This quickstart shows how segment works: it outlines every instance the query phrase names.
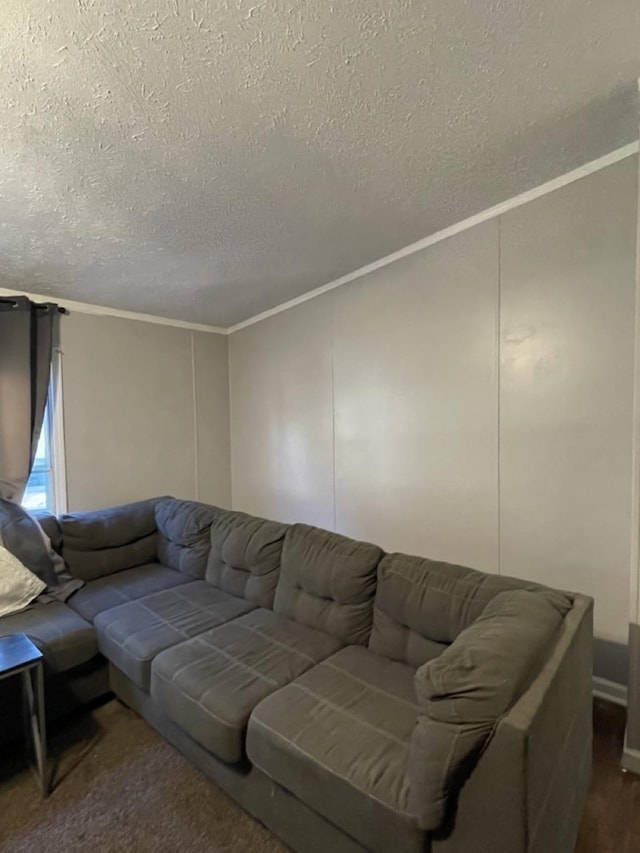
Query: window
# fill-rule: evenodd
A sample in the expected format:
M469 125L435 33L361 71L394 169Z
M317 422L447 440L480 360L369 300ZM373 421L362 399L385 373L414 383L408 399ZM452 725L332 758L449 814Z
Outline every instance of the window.
M66 485L63 430L62 395L62 383L60 351L56 346L53 357L50 388L44 418L33 467L23 497L22 504L28 511L47 511L53 514L59 514L66 511Z
M39 440L34 463L23 497L22 504L28 511L41 510L47 510L54 513L56 509L52 457L51 394L46 407L43 424Z

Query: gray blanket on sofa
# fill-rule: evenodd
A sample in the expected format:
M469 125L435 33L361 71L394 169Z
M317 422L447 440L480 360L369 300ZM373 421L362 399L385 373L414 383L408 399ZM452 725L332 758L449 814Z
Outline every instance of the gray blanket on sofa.
M51 601L65 601L77 590L84 585L83 581L71 577L62 558L54 549L48 537L36 519L22 507L0 498L0 544L12 553L32 572L47 584L46 590L38 597L38 601L44 603Z

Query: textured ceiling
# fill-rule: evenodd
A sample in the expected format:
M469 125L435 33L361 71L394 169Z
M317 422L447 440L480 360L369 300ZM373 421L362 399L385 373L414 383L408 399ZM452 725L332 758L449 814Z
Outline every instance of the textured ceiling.
M636 80L640 73L640 3L636 0L281 0L2 0L0 7L0 286L202 323L227 326L323 284L444 227L637 138Z

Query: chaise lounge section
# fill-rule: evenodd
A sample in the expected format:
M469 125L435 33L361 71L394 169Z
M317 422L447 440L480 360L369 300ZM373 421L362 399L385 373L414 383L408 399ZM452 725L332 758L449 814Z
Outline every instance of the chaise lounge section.
M73 575L86 583L64 603L40 604L0 621L0 634L24 630L42 647L49 672L49 694L65 686L65 676L88 664L108 675L110 689L288 845L301 853L389 851L420 853L568 853L572 851L590 779L592 600L522 581L408 555L386 554L377 546L303 524L287 525L207 505L165 497L117 508L47 520L49 535ZM46 641L44 625L60 618L57 644ZM62 669L65 648L78 648L78 663Z

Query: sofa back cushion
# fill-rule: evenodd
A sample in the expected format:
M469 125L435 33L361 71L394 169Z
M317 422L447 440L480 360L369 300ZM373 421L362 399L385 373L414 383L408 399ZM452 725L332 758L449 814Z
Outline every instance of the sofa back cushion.
M285 535L282 557L282 566L275 596L274 610L288 618L338 637L347 644L366 644L371 630L372 608L376 585L376 568L384 552L378 546L354 540L332 532L301 524L293 524Z
M515 703L538 673L553 644L554 639L572 603L568 596L519 590L498 593L485 607L481 615L438 657L419 667L413 680L420 710L409 748L408 771L410 787L410 809L422 830L435 830L446 815L447 799L461 787L473 761L484 747L498 721Z
M167 498L159 501L155 509L155 518L158 529L158 558L161 563L192 578L200 579L204 577L210 550L210 531L213 520L221 510L216 507L199 502Z
M87 581L157 560L157 532L155 516L155 508L159 498L146 500L96 511L66 514L59 517L59 523L62 535L62 554L72 575Z
M244 598L260 607L271 608L280 570L283 541L288 525L233 511L220 511L211 526L210 540L211 544L206 573L206 580L229 594Z
M520 589L532 591L543 590L550 596L563 598L562 594L533 583L510 577L484 573L458 565L395 553L384 556L378 568L378 581L374 606L373 625L369 647L374 652L416 667L437 656L466 628L473 623L492 599L501 592Z

